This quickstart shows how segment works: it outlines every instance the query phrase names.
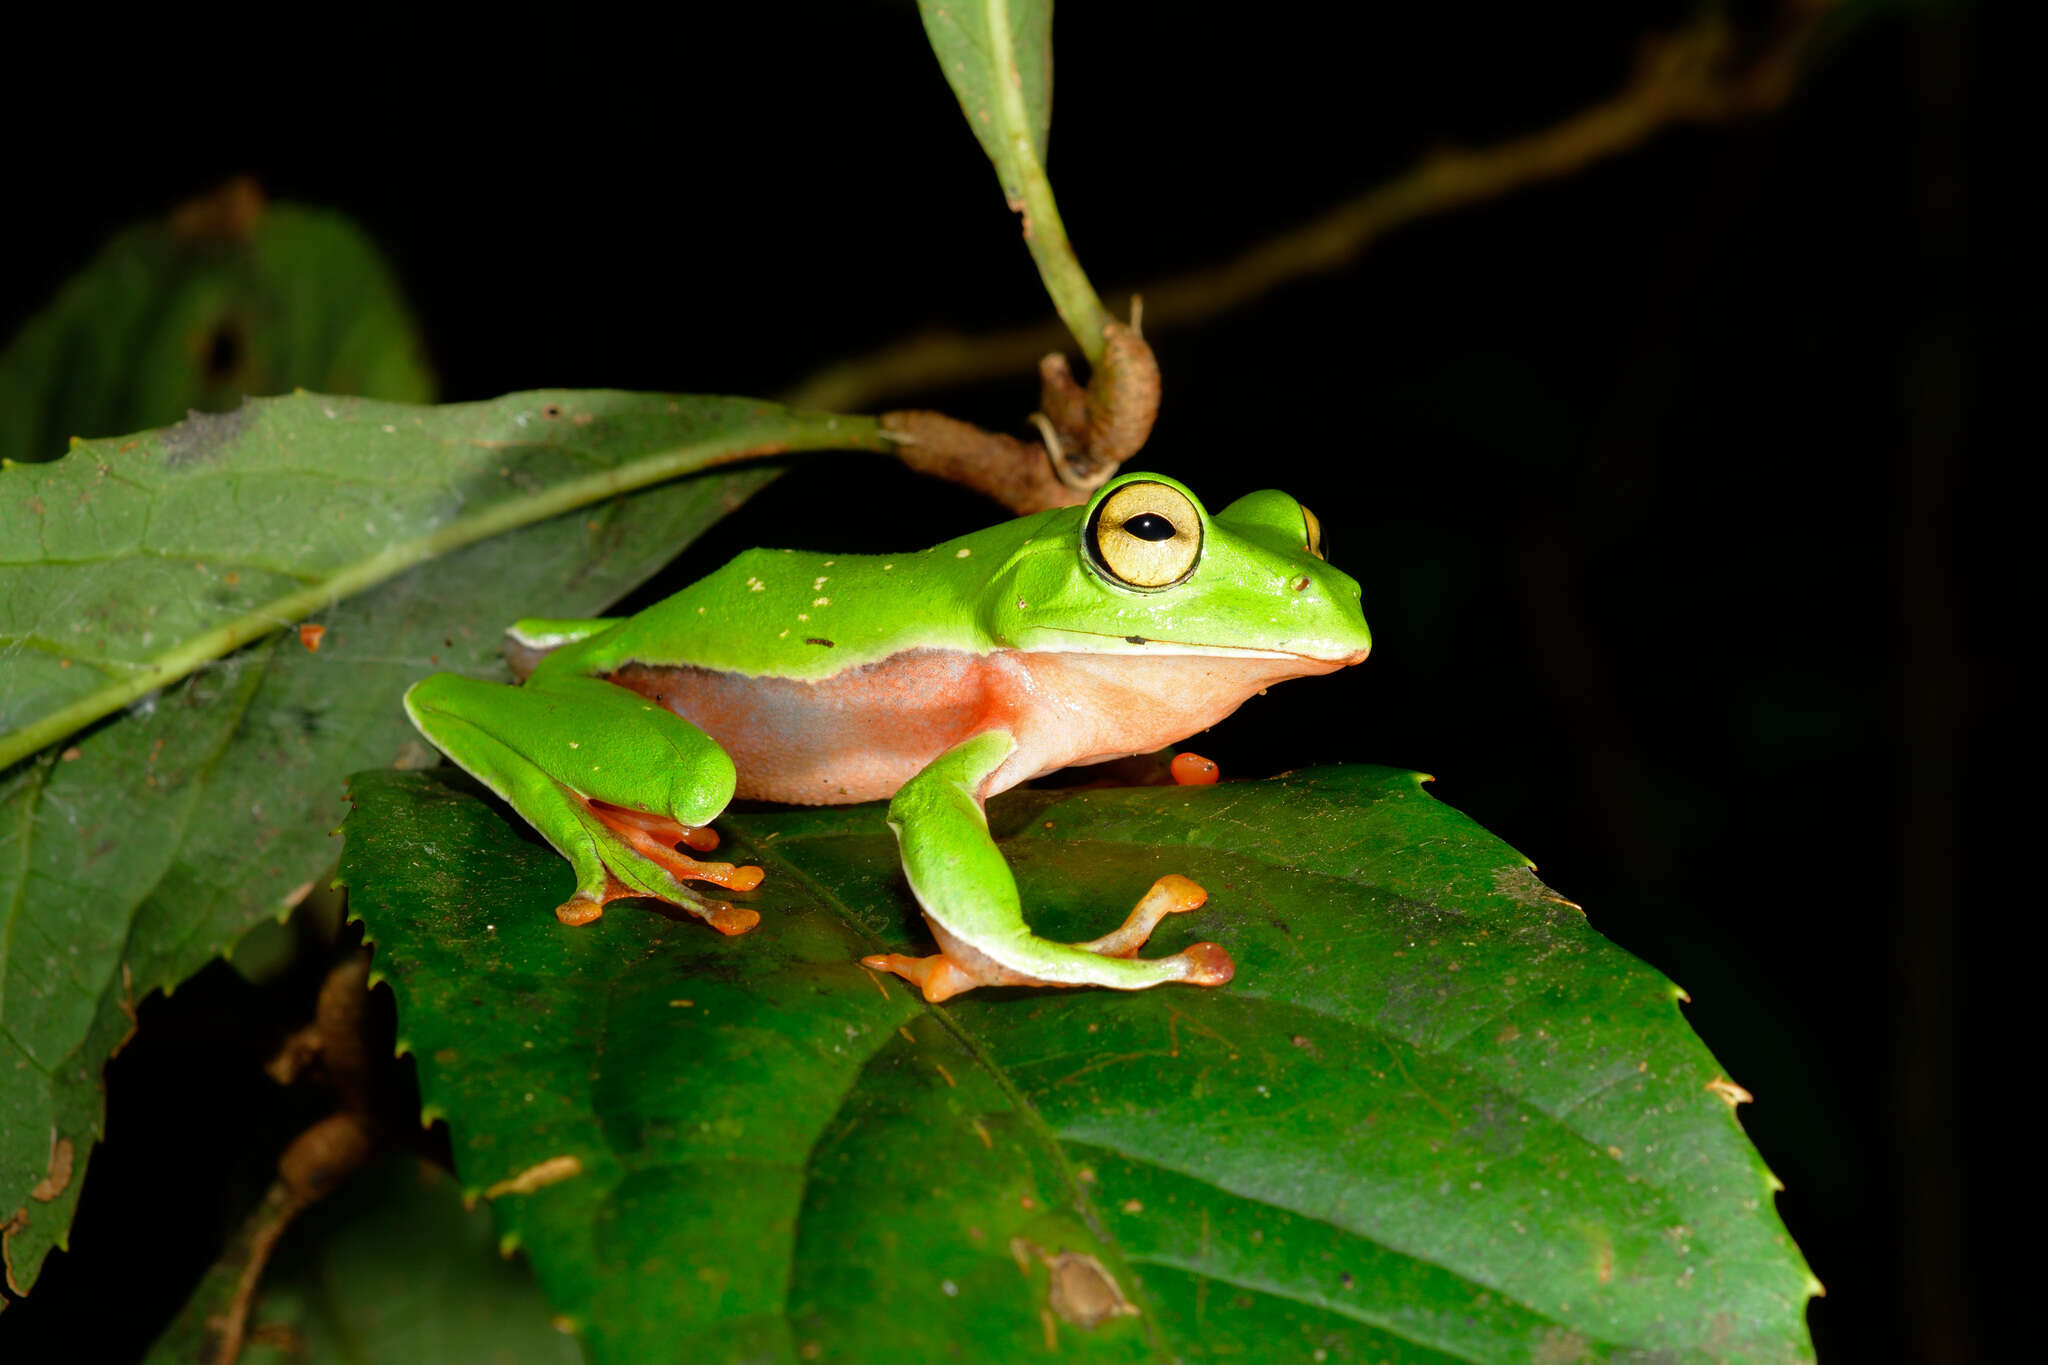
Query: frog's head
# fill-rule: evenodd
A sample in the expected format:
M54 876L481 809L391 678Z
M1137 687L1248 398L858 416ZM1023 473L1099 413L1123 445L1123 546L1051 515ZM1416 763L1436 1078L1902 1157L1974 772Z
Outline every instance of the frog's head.
M1320 522L1300 502L1276 489L1250 493L1212 517L1184 485L1160 475L1134 472L1107 482L1084 507L1047 515L1028 552L1017 557L987 604L995 634L1024 649L1209 655L1298 660L1301 673L1325 671L1364 660L1371 644L1358 582L1326 562Z

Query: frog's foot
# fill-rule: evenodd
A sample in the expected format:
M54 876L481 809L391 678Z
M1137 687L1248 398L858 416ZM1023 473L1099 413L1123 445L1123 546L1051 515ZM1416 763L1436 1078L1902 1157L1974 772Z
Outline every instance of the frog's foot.
M891 972L917 986L928 1002L937 1003L984 984L1009 984L981 980L944 953L918 958L894 953L869 955L861 958L861 965L872 970ZM1020 977L1015 984L1029 984Z
M644 893L607 875L601 891L587 895L582 889L556 909L557 921L572 927L581 927L601 917L604 906L614 900L644 897ZM691 896L688 900L670 902L705 922L722 934L729 936L745 933L757 925L761 918L758 911L724 902L703 900Z
M687 881L704 881L741 893L758 887L764 875L760 867L698 861L679 851L678 843L704 851L717 845L717 836L710 829L682 824L668 817L570 794L589 819L625 847L601 853L602 841L587 847L582 858L571 855L579 870L579 885L573 897L556 909L557 919L565 925L582 926L600 917L606 904L615 899L649 897L676 906L728 935L746 932L760 922L758 912L722 902L701 899L681 884ZM647 866L637 868L617 861L624 857Z
M699 852L714 851L720 844L719 836L712 827L685 825L664 815L589 799L586 804L609 826L617 830L621 822L635 826L672 847L679 843Z
M1207 900L1206 890L1180 874L1169 874L1158 879L1141 899L1123 924L1111 933L1090 941L1071 946L1108 957L1131 958L1143 947L1156 927L1167 915L1192 911L1201 907Z
M896 954L874 954L861 959L865 967L894 973L919 987L927 1001L937 1003L982 985L1073 986L1096 984L1134 988L1173 981L1203 986L1220 986L1233 978L1235 966L1226 949L1212 942L1197 943L1177 954L1143 962L1151 979L1125 986L1122 981L1098 979L1098 973L1060 970L1077 951L1121 959L1133 959L1165 916L1195 910L1207 901L1204 889L1184 876L1169 874L1156 881L1118 929L1096 940L1069 945L1045 944L1051 955L1045 976L1002 963L960 941L935 923L931 925L942 952L921 958Z
M986 956L955 943L940 953L920 958L899 954L875 954L861 958L861 964L869 969L894 973L918 987L927 1002L938 1003L980 986L1074 987L1099 984L1128 990L1175 981L1202 986L1221 986L1232 979L1235 966L1226 949L1217 944L1203 941L1169 957L1145 960L1148 979L1132 983L1094 979L1092 974L1069 979L1035 975L1003 966Z
M586 800L590 813L635 851L679 881L691 880L706 881L736 892L752 891L762 882L765 873L757 866L740 866L719 862L702 862L678 851L674 845L680 842L704 851L717 846L717 835L707 828L687 826L662 816Z

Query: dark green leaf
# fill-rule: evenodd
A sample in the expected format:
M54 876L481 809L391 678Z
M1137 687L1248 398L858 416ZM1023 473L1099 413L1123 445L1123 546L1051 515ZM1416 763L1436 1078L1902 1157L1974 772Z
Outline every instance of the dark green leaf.
M1019 165L1015 140L1023 138L1038 166L1045 164L1051 114L1051 0L918 0L927 37L972 131L995 166L1005 194L1014 205L1023 202L1025 170Z
M0 354L0 458L29 462L56 458L73 436L100 436L172 424L194 409L216 413L237 407L244 395L285 393L296 387L402 401L431 402L434 385L403 300L379 252L349 221L334 213L291 205L265 207L253 187L241 182L162 221L118 234Z
M1210 889L1209 906L1162 929L1155 952L1211 937L1236 954L1237 980L1219 991L980 991L935 1009L854 964L861 953L925 944L876 807L729 817L728 854L766 867L759 929L735 940L622 903L587 930L564 930L549 913L570 886L567 865L464 783L437 773L357 776L342 869L398 1003L429 1114L449 1120L462 1183L481 1193L533 1170L577 1173L494 1201L500 1222L599 1360L969 1360L1076 1359L1805 1360L1808 1274L1774 1213L1771 1179L1732 1116L1729 1084L1681 1018L1674 986L1601 938L1511 850L1394 770L1346 767L1224 787L1012 794L990 810L1040 932L1077 939L1113 925L1157 874L1180 870ZM1139 1311L1086 1329L1053 1304L1048 1263L1066 1253L1069 1282L1113 1281Z
M524 1268L498 1256L487 1212L466 1209L447 1174L410 1156L380 1160L293 1223L262 1278L239 1365L350 1365L362 1361L431 1365L572 1365L581 1357L572 1340L553 1328L545 1299ZM209 1323L232 1301L243 1262L235 1260L214 1267L186 1309L152 1348L149 1365L186 1365L207 1358Z
M332 864L344 775L411 755L424 759L398 704L405 686L439 667L495 675L501 626L520 615L587 616L615 600L771 476L765 469L705 475L469 545L540 514L764 445L857 444L873 425L740 400L558 392L434 409L307 396L270 400L125 443L91 442L62 461L0 473L0 617L0 727L101 697L131 670L163 668L162 641L226 641L312 611L326 630L317 651L272 634L133 704L71 745L0 771L0 1224L11 1283L25 1293L50 1246L62 1245L101 1116L100 1067L130 1029L136 1000L180 981L265 917L284 914ZM37 562L20 563L13 526L41 533ZM70 1179L48 1181L58 1144L73 1154ZM383 585L332 605L332 596L382 578ZM444 557L388 579L389 571L451 549ZM76 657L25 642L76 643Z

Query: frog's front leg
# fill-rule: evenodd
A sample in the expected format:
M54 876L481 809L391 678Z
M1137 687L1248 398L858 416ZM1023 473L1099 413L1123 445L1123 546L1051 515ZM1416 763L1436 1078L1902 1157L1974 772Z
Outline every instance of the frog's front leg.
M701 851L716 847L716 836L705 827L731 799L736 777L731 759L697 727L630 691L598 679L571 675L510 687L443 673L416 683L405 696L408 715L427 738L506 801L572 863L577 890L556 912L562 923L578 925L597 919L608 900L640 895L680 906L728 935L744 932L759 922L758 912L700 897L684 881L707 881L733 891L749 891L761 882L761 869L697 861L675 847L680 843Z
M1196 884L1180 876L1161 877L1118 931L1084 944L1062 944L1036 937L1025 923L1014 878L988 831L982 799L985 784L1015 748L1013 737L1001 730L982 733L953 748L904 785L891 803L888 821L898 836L904 870L942 951L925 959L883 953L863 958L863 965L896 973L920 987L927 1000L936 1002L982 985L1101 986L1132 991L1175 981L1215 987L1229 981L1235 969L1227 952L1214 943L1198 943L1180 953L1157 959L1132 958L1163 916L1199 908L1206 896Z

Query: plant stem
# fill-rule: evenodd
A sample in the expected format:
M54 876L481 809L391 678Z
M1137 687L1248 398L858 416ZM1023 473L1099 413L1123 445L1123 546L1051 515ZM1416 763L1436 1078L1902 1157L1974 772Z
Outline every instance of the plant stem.
M1012 209L1022 214L1024 239L1056 310L1091 365L1099 364L1105 349L1104 328L1113 321L1075 256L1035 143L1013 47L1007 0L984 0L990 46L999 95L995 113L1015 183L1004 185Z

